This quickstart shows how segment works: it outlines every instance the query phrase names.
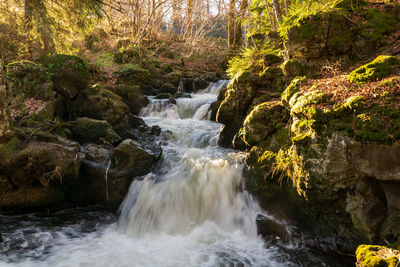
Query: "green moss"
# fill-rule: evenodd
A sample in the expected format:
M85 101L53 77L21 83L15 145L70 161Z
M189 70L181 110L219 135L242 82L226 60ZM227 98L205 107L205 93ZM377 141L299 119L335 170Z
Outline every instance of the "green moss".
M66 70L71 70L77 71L82 78L89 80L91 76L89 69L88 63L81 58L76 56L66 55L62 54L58 54L53 56L45 56L39 59L39 61L42 65L46 67L48 71L56 75Z
M130 45L126 47L121 47L118 51L114 53L113 58L114 62L121 64L132 63L139 63L142 59L146 58L147 52L147 50L142 47L138 46Z
M17 137L13 137L11 140L4 144L1 144L0 147L0 157L5 159L7 158L16 152L22 147L22 143Z
M304 167L302 157L298 153L295 147L291 147L289 148L282 148L276 156L276 162L273 166L274 170L282 174L281 179L287 177L292 183L298 194L306 199L308 198L306 190L309 188L309 184L310 176L308 172Z
M395 267L399 265L400 261L399 257L394 254L395 253L390 252L388 248L382 246L368 245L361 245L357 248L356 253L357 260L362 266L375 267Z
M255 107L249 114L244 121L243 126L243 141L248 145L254 145L264 140L268 137L274 134L278 129L283 128L286 124L288 119L288 115L286 110L280 103L274 102L266 102Z
M366 24L364 24L361 30L361 35L374 44L379 41L381 42L385 40L383 36L391 33L395 31L397 23L396 19L395 14L381 12L378 8L368 8L365 15L366 17Z
M15 61L8 64L6 69L7 69L6 75L7 81L14 97L17 96L23 96L22 100L26 98L33 97L45 99L50 99L52 96L52 90L53 84L51 80L51 76L49 72L42 66L38 64L25 60L20 61Z
M292 116L296 116L300 118L305 118L312 119L316 117L320 111L314 107L315 104L319 104L324 102L327 100L328 96L327 94L321 91L317 90L312 90L302 95L298 95L292 102L292 98L289 103L291 106L291 110L290 112Z
M290 100L293 96L295 94L300 91L299 90L302 82L303 83L306 79L306 77L296 77L296 78L292 80L290 84L286 88L282 94L281 97L281 101L283 105L288 106Z
M290 77L301 76L305 74L306 70L306 69L298 60L294 59L287 59L281 66L282 70L285 75Z
M365 65L364 65L350 73L347 78L350 82L359 83L363 83L371 81L375 81L375 80L384 78L395 72L395 70L400 69L400 58L393 56L387 56L381 55L371 62Z

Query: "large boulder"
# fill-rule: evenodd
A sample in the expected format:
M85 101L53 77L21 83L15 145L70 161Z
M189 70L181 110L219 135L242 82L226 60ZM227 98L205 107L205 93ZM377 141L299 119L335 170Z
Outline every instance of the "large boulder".
M117 85L117 86L111 88L111 90L117 94L117 95L121 96L123 100L128 106L131 112L131 113L136 115L140 113L140 111L142 108L147 106L149 102L148 98L142 93L140 86Z
M222 146L231 146L233 138L241 127L242 123L246 116L246 114L251 106L260 104L267 101L273 97L279 96L282 92L284 88L284 84L282 70L276 67L268 67L261 75L257 73L253 73L249 71L243 73L229 84L224 100L220 104L216 117L216 121L224 124L221 132L219 141Z
M71 131L73 138L81 143L87 143L91 142L96 143L102 143L107 142L111 144L114 144L121 141L121 137L116 134L112 127L107 121L91 119L84 117L82 118L77 118L76 120L72 121L66 123L65 126Z
M244 121L242 130L243 140L246 144L252 146L257 144L265 140L268 136L272 136L277 130L285 127L289 119L289 115L284 106L277 102L266 102L255 107L246 118Z
M4 191L0 195L0 207L6 209L15 209L34 208L57 205L66 202L66 197L65 192L62 188L79 179L80 161L77 147L71 147L53 143L34 142L29 144L21 150L13 151L9 151L10 155L6 160L3 171L3 182L13 185Z
M53 84L52 79L50 74L45 67L27 60L22 60L20 61L16 61L8 64L7 69L6 76L9 89L10 87L10 92L14 97L22 95L23 98L27 98L34 97L44 99L49 99L53 97Z
M40 59L39 61L42 65L46 67L48 72L52 73L54 84L54 90L60 94L64 97L69 99L73 99L82 91L88 88L88 84L91 77L88 65L85 61L80 58L76 56L72 56L68 55L59 54L52 56L47 56Z
M362 83L379 80L384 78L392 74L397 71L400 71L400 58L393 56L389 56L381 55L376 58L371 62L356 69L349 74L347 78L350 82L358 83Z
M130 139L126 139L117 147L113 151L111 157L111 167L117 169L124 170L127 174L132 177L136 176L140 176L148 173L151 169L155 162L159 159L161 155L161 151L153 152L147 149L139 143Z

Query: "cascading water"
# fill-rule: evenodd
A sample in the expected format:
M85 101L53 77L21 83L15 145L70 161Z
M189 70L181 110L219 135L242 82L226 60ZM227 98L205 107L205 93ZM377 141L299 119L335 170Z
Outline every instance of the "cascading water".
M244 190L242 180L243 154L217 146L218 134L221 125L208 120L210 104L216 100L218 92L228 82L220 81L207 89L192 95L188 98L177 99L175 105L166 100L151 99L149 106L142 110L141 115L148 125L159 125L162 130L168 132L161 141L163 148L163 158L159 168L142 179L134 181L121 207L121 215L117 222L113 223L113 216L103 212L74 209L58 213L58 217L42 218L31 215L14 217L0 216L0 231L7 229L10 233L4 238L8 241L0 244L0 259L0 265L11 266L262 266L307 266L314 265L327 266L317 258L298 256L299 252L291 253L290 248L271 244L267 246L257 234L256 217L261 211L256 201Z

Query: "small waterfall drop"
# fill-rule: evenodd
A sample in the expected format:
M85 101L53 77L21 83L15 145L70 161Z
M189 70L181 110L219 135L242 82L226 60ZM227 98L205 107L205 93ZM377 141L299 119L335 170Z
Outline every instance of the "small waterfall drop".
M135 236L152 235L161 233L172 234L180 234L187 233L207 222L211 222L225 231L239 231L256 239L257 231L255 219L260 209L257 204L243 188L242 179L242 160L240 153L218 147L217 142L220 125L210 121L206 121L210 105L215 100L220 89L227 85L225 80L212 85L189 98L181 98L176 100L176 105L166 102L152 99L148 107L144 108L141 113L145 121L150 125L158 125L164 130L170 131L175 138L164 146L165 156L158 172L150 174L141 181L134 182L121 208L121 214L119 224L120 230Z

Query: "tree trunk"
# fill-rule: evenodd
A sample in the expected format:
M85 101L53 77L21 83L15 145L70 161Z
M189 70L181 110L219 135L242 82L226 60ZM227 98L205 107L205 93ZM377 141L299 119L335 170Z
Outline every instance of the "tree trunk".
M242 39L242 20L244 19L246 12L248 4L248 0L241 0L239 12L238 17L236 21L236 26L235 39L234 50L236 51L240 48Z
M188 37L192 35L192 22L193 16L194 2L196 1L192 0L187 0L187 5L186 20L187 26L186 37Z
M228 20L228 46L229 50L233 50L235 42L235 15L236 11L235 4L235 0L231 0L229 1Z
M276 18L277 24L279 24L279 22L282 16L281 9L280 5L278 0L272 0L272 4L274 13Z
M276 29L274 16L273 14L271 15L269 7L269 2L266 0L265 0L266 6L266 10L268 15L268 19L269 18L272 30L274 30L275 32Z

